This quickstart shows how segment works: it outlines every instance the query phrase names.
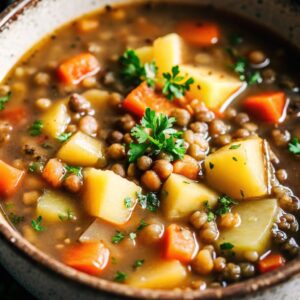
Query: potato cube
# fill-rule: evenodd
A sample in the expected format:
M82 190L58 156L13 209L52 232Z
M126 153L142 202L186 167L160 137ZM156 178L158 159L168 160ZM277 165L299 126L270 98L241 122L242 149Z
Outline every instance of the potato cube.
M182 61L182 42L180 36L174 33L164 36L159 38L154 41L153 46L154 59L158 68L158 72L161 74L164 72L171 72L172 66L179 65Z
M271 228L275 220L279 210L277 200L275 199L263 199L265 200L245 201L233 207L232 211L239 214L241 219L241 223L239 227L228 229L221 231L217 244L219 249L221 244L226 243L230 243L234 246L232 250L239 258L244 259L244 253L248 251L256 251L260 254L263 254L267 249L271 241Z
M98 140L91 137L81 132L78 132L70 138L60 149L57 154L58 159L59 158L68 164L72 165L88 167L94 166L97 167L102 167L106 165L106 161L104 148L102 143Z
M162 205L164 214L167 218L172 220L185 217L190 215L195 211L200 209L204 209L206 201L212 208L216 205L218 198L218 194L201 183L191 180L183 176L176 174L172 174L166 181L163 186L162 191Z
M190 91L186 94L193 98L201 100L205 103L208 108L217 111L222 110L222 106L230 100L229 98L234 98L235 93L237 93L242 88L243 84L238 78L230 74L226 71L204 66L200 67L194 67L186 65L180 66L181 74L186 77L193 77L194 81L190 88Z
M162 261L156 261L152 263L146 264L141 267L135 272L132 273L128 279L128 284L135 287L144 288L166 289L170 289L182 284L187 276L187 270L179 261L175 260L166 260Z
M42 196L38 198L37 211L37 215L42 217L45 220L51 222L58 222L70 220L75 220L77 217L77 212L76 208L72 199L65 194L61 193L61 192L49 190L45 190Z
M136 53L140 60L142 64L149 63L154 60L154 54L153 47L149 46L145 46L140 48L139 48L135 50Z
M263 140L258 137L254 137L234 142L225 146L211 154L205 159L206 179L211 187L235 199L244 199L265 196L268 192L268 183L267 168L264 155L263 144Z
M43 132L53 138L56 138L65 131L67 126L70 122L70 117L68 113L67 104L66 106L66 101L60 101L49 108L44 114L41 119L43 123Z
M128 221L137 202L137 193L141 191L141 188L134 183L118 175L111 171L106 170L106 171L89 168L84 173L85 184L83 196L85 206L88 213L93 216L101 218L111 223L122 225ZM125 204L125 199L129 199L130 206L128 208Z
M92 89L83 93L82 96L88 100L94 109L102 111L107 109L108 108L107 104L108 104L111 98L110 94L108 91L96 89Z

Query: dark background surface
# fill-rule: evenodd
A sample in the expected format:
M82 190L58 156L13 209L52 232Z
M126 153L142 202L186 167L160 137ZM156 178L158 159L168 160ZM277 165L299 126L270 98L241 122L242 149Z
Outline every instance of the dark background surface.
M36 300L19 285L15 282L15 280L0 266L0 299L3 300ZM1 11L9 4L13 2L13 0L0 0L0 11Z

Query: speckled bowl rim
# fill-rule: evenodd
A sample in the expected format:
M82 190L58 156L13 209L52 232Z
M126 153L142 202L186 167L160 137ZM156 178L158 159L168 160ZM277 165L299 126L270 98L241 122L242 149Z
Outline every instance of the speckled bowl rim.
M104 292L128 297L150 299L215 299L228 298L245 295L256 292L283 282L300 273L300 257L289 262L284 266L273 271L248 280L233 284L223 288L209 288L203 291L177 290L156 290L136 288L94 277L78 271L67 266L46 254L30 243L15 230L4 218L0 216L0 232L9 242L14 247L20 250L30 260L32 260L64 277L76 282ZM17 20L18 16L31 7L37 4L41 0L18 0L11 5L0 14L0 31L7 25Z

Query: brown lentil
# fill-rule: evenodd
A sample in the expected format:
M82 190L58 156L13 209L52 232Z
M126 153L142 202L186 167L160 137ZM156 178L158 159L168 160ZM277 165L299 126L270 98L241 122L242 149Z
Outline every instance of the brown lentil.
M162 183L159 177L156 172L155 172L151 170L147 170L141 177L141 182L143 185L147 190L155 192L159 190L161 186Z
M152 159L148 156L145 155L141 156L141 157L137 159L137 166L140 170L145 171L150 169L152 165Z

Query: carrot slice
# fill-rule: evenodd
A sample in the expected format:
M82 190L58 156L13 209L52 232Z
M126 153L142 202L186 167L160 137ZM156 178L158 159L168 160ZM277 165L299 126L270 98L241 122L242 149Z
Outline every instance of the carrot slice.
M58 159L54 158L48 161L43 171L42 175L45 180L51 185L56 188L61 186L63 178L65 174L65 170L64 166Z
M98 61L96 57L89 53L81 53L67 60L60 65L57 71L58 76L63 82L67 84L71 84L75 85L80 83L85 78L96 74L100 70L100 66Z
M220 37L219 28L216 24L208 22L199 22L187 21L183 21L177 25L177 33L186 41L197 46L210 46L217 43L218 42Z
M3 119L4 119L14 124L19 124L25 122L27 118L27 111L25 107L23 106L16 106L18 107L10 108L6 108L2 111L0 113L0 118Z
M21 170L15 168L7 164L1 160L0 161L0 197L7 197L11 196L16 192L18 187L21 183L25 172Z
M285 260L283 256L279 254L270 254L258 262L258 268L260 272L261 273L265 273L273 270L285 264Z
M272 123L277 123L281 122L284 110L285 104L285 94L282 92L264 92L259 94L255 95L249 97L244 101L243 106L247 112L255 117L260 120Z
M198 165L196 160L195 160L189 156L185 155L182 160L178 160L173 163L173 171L174 173L182 175L192 180L193 180L197 179L199 171L199 165Z
M164 254L165 258L170 259L176 259L184 263L189 263L193 258L196 248L196 243L192 232L191 231L176 224L172 224L167 227L165 234L165 249Z
M128 94L123 103L123 107L130 112L141 118L143 116L146 109L148 107L157 112L163 113L169 115L171 111L175 106L172 102L168 101L163 95L156 91L152 88L148 86L146 82L142 82L140 85Z
M63 260L65 264L73 268L86 273L97 276L100 275L107 266L109 261L110 253L109 249L101 242L91 242L87 243L79 244L72 246L65 251Z

